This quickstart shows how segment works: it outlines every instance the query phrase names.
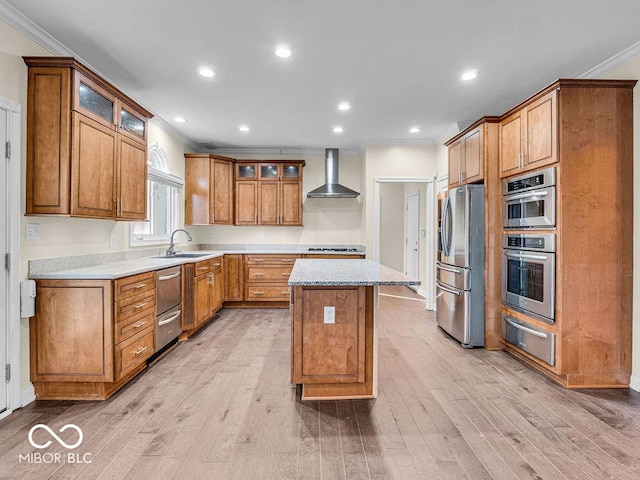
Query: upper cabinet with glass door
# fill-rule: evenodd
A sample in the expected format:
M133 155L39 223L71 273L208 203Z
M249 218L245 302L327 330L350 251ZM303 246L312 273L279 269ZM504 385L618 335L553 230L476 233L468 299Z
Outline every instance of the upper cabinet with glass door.
M265 163L260 163L259 168L259 180L300 180L302 175L302 164L298 162L285 163L281 162Z
M147 119L145 115L116 96L100 85L78 71L74 71L75 92L73 105L73 109L111 129L115 130L127 137L142 144L146 145L147 137Z

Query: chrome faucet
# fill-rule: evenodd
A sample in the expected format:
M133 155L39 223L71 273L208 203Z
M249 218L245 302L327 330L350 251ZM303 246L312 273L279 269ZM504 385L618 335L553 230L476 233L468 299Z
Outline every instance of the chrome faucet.
M191 236L186 230L182 229L176 229L171 233L170 242L169 248L166 251L166 256L171 256L176 255L175 248L174 240L174 236L177 232L182 231L186 233L188 242L192 241L192 237Z

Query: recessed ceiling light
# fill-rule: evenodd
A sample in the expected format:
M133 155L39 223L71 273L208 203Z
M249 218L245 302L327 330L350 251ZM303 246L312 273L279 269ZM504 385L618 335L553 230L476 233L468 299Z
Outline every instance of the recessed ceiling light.
M281 58L287 58L291 56L292 55L292 51L289 46L283 45L278 45L276 48L275 52L276 56L280 57Z
M409 129L409 132L413 134L419 133L422 130L418 127L413 127Z
M336 133L342 133L343 131L343 127L341 126L336 126L333 128L333 132Z
M203 66L202 66L198 68L198 72L201 76L206 77L212 77L216 74L215 73L211 68Z
M478 75L478 71L476 70L467 70L460 76L461 80L467 81L475 79Z
M178 123L184 123L188 120L186 118L179 116L178 116L174 118L174 121Z
M350 110L351 106L348 102L342 102L338 104L338 109L342 111L345 111Z
M240 125L239 128L240 131L243 132L248 132L250 131L250 127L247 125Z

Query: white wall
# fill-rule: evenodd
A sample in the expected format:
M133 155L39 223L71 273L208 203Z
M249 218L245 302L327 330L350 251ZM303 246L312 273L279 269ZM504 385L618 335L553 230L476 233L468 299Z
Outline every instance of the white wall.
M436 146L399 146L393 147L385 146L367 147L365 153L364 181L365 185L364 191L365 195L364 202L362 239L362 243L366 246L367 252L373 252L374 241L373 204L374 206L373 191L375 177L431 178L436 170Z
M633 211L634 237L633 243L634 247L633 278L633 331L632 364L632 376L631 387L640 392L640 83L634 89L634 125L633 129L634 147L634 207ZM625 65L609 73L606 77L613 79L640 79L640 56Z
M382 183L380 186L381 207L380 220L380 263L400 272L404 272L405 241L404 188L404 183Z
M297 244L342 244L361 245L362 197L329 199L325 198L306 198L307 192L324 184L324 153L289 155L248 155L241 152L231 153L224 152L225 156L247 160L305 160L306 164L303 170L303 227L257 226L187 226L197 243L204 243ZM361 154L347 154L340 151L339 168L339 177L340 183L358 192L362 192L361 177L363 159Z

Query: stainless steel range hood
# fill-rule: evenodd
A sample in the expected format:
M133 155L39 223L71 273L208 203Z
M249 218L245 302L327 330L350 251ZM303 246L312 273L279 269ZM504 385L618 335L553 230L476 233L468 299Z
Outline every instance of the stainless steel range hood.
M325 184L307 193L307 197L312 198L353 198L358 197L359 193L344 186L339 183L339 163L338 148L325 149Z

